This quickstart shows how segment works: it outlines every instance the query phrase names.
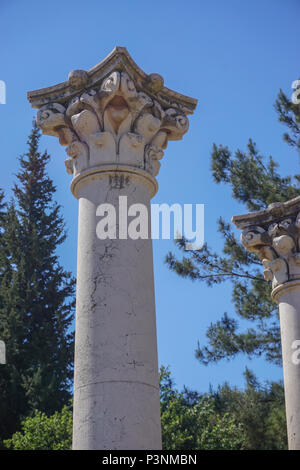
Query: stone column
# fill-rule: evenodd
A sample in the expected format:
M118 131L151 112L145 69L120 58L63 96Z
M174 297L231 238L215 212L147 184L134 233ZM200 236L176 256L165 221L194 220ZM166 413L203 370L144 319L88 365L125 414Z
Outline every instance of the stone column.
M71 190L79 202L75 351L73 449L161 449L160 409L153 269L152 242L150 236L150 201L157 190L156 177L159 171L161 158L169 140L180 140L188 129L187 115L195 110L196 100L179 94L164 87L162 77L157 74L146 75L134 62L125 48L116 47L107 58L88 71L77 70L70 73L68 81L58 85L28 93L28 97L33 106L39 109L36 121L44 134L57 136L61 144L66 146L68 157L65 162L67 171L72 177ZM127 209L131 208L129 221L141 211L141 204L148 209L148 227L138 235L128 238L127 227ZM104 230L108 233L103 236L104 221L112 207L116 215Z
M289 450L300 450L300 196L285 203L279 203L271 204L268 209L240 216L233 217L233 221L237 227L244 230L241 236L242 242L247 249L258 254L265 269L264 274L265 279L272 282L272 298L279 306L283 366L286 410Z

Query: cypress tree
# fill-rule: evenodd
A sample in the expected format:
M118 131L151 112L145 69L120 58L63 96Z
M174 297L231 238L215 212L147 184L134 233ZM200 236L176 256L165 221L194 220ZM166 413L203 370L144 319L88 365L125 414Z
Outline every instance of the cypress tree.
M38 148L40 136L39 130L35 124L28 140L28 152L19 158L20 168L13 190L14 195L5 212L1 211L0 288L0 338L6 342L7 364L0 367L0 439L8 438L19 429L21 420L30 415L37 409L42 412L52 413L60 409L70 401L73 370L73 332L71 328L74 315L74 298L75 282L70 273L65 271L60 264L56 251L57 247L65 241L66 233L60 206L54 201L55 187L45 170L50 158L48 152L40 153Z

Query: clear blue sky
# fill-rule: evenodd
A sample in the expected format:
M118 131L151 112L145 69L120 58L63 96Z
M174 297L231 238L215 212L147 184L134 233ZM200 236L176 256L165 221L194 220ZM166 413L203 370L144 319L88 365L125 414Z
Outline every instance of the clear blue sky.
M298 157L282 140L283 127L278 122L273 106L280 87L290 96L292 81L299 79L299 28L300 0L185 0L142 1L60 0L45 1L29 0L0 0L0 42L1 46L0 77L7 84L7 105L0 105L1 135L0 148L1 162L0 187L4 188L8 196L18 168L17 156L25 151L27 138L35 112L27 101L25 92L64 81L72 69L89 69L105 57L116 45L125 46L139 66L147 73L156 72L164 76L166 86L179 92L197 98L199 102L196 112L190 119L190 130L181 142L170 142L158 178L160 189L153 202L205 203L205 238L209 245L217 250L223 246L216 230L216 222L220 214L229 221L232 215L244 212L244 207L232 200L229 189L213 183L210 170L210 155L213 143L228 145L233 150L238 148L245 149L249 136L254 139L262 153L273 156L279 163L283 174L297 173ZM204 391L227 380L232 384L243 386L242 373L246 365L253 369L260 379L267 380L282 378L282 370L261 360L249 361L241 356L234 360L207 367L200 365L193 355L198 341L204 342L206 327L225 311L232 313L230 284L214 288L180 279L163 264L165 254L174 247L171 241L154 241L154 254L159 360L161 364L170 366L178 387L184 385ZM49 172L57 187L57 199L61 206L68 230L68 239L60 252L62 265L75 273L77 233L77 202L69 191L70 178L64 170L65 151L55 138L43 136L41 140L41 150L47 149L52 156Z

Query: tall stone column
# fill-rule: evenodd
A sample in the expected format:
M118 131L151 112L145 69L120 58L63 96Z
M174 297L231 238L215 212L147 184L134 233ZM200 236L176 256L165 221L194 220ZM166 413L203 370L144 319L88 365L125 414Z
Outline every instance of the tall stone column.
M165 87L161 76L157 74L146 75L134 62L125 48L116 47L108 57L88 71L76 70L70 73L67 82L28 93L28 99L38 111L36 122L45 134L58 137L61 144L66 146L68 157L65 162L67 171L72 176L71 189L79 203L75 348L73 449L161 449L160 409L152 248L149 216L147 234L128 238L126 217L130 206L129 217L139 213L141 203L150 212L150 201L157 190L156 177L159 171L161 158L169 140L180 140L188 129L188 114L192 113L196 105L196 100L179 94ZM106 227L107 239L101 231L101 223L113 206L117 217Z
M241 236L242 242L247 249L258 254L265 269L264 274L265 279L272 282L272 298L279 306L283 365L286 410L289 450L300 450L300 196L285 203L278 203L272 204L265 210L239 216L233 217L233 221L237 227L244 230Z

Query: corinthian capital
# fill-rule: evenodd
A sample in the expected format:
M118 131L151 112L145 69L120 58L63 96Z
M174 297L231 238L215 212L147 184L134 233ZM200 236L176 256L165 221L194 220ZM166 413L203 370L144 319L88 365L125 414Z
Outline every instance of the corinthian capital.
M61 144L65 146L68 157L65 162L67 171L75 177L90 169L103 166L134 167L145 171L154 177L158 174L161 160L169 140L179 140L187 132L189 124L187 116L194 111L197 101L164 87L163 78L157 74L146 75L134 62L125 48L116 47L103 61L88 71L75 70L70 73L67 82L28 93L28 98L34 108L38 109L36 121L44 134L58 137Z
M241 241L247 250L257 253L264 267L264 276L267 281L272 281L273 293L273 297L276 301L276 295L283 285L287 283L298 283L300 280L300 196L285 203L278 203L272 204L265 210L251 213L246 215L236 216L232 218L237 228L243 229L241 236Z

